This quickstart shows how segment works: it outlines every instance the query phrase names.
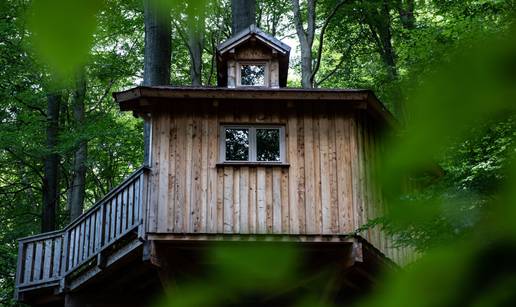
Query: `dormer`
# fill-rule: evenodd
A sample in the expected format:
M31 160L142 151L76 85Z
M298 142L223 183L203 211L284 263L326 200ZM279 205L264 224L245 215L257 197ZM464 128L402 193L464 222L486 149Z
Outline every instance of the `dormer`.
M272 36L262 31L254 25L252 25L228 39L217 47L218 86L231 88L244 87L258 87L275 88L286 87L288 71L290 47Z

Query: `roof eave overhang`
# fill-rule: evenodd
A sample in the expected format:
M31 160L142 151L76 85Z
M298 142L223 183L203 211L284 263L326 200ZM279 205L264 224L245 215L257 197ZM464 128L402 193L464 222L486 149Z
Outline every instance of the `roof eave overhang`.
M252 103L258 101L266 102L285 101L294 104L309 102L323 102L340 104L355 109L361 109L372 115L374 118L386 123L391 126L397 126L397 122L392 115L370 90L350 89L351 90L333 89L314 89L286 88L275 89L261 88L239 88L235 89L223 88L189 87L150 87L140 86L125 91L113 93L113 96L120 106L121 111L132 111L137 113L151 109L156 106L165 106L164 101L175 102L217 101L222 104L225 101L233 101L237 100L243 103L247 102Z

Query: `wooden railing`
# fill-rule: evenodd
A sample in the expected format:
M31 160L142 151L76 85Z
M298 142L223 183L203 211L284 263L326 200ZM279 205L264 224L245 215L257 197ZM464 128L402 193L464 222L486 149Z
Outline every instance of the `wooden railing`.
M146 168L141 168L124 180L124 182L110 192L90 209L75 220L62 230L19 239L19 247L16 285L18 289L36 286L43 286L57 283L68 274L90 261L121 238L132 232L143 233L138 228L143 226L144 189L146 176Z
M19 240L18 266L17 269L17 286L32 286L36 284L51 283L57 281L61 278L61 267L63 232L61 231L52 232L25 238Z

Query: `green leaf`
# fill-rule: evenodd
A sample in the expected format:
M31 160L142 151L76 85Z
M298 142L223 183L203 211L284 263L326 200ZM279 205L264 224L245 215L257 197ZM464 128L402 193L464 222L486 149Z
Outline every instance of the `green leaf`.
M86 63L88 59L89 52L93 42L93 36L96 26L96 15L100 8L103 2L100 0L90 0L86 1L74 0L39 0L33 2L29 11L28 24L30 29L35 50L41 61L60 77L65 79L71 76L78 68Z

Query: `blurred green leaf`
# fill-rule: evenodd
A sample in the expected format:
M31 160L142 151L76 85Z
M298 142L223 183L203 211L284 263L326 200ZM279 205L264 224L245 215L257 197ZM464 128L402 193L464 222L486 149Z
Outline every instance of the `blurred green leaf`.
M296 250L288 244L278 244L272 245L264 243L260 243L247 246L217 246L212 252L212 260L215 266L217 276L226 283L233 288L247 290L263 288L270 289L286 283L289 280L294 277L294 272L299 260L297 259Z
M297 277L296 271L300 261L298 251L295 247L287 243L251 242L245 242L236 244L226 243L219 243L208 250L206 256L209 270L204 277L186 281L181 281L169 288L165 296L157 306L178 306L182 307L195 306L217 306L229 303L236 305L251 301L261 301L266 302L268 297L274 297L290 287Z
M516 64L516 32L512 30L504 35L487 40L483 39L466 45L452 57L451 61L439 69L419 88L411 101L411 117L406 124L406 130L401 137L396 137L387 147L390 153L386 156L386 164L381 173L381 179L393 204L399 203L399 197L402 193L399 182L412 175L429 169L428 161L436 160L442 157L444 150L457 138L465 137L469 128L489 120L501 114L514 114L516 107L516 75L512 69Z
M85 1L77 0L38 0L32 2L31 8L28 14L29 24L29 28L32 33L33 43L36 51L43 63L47 64L62 79L66 79L72 76L80 66L84 65L88 60L89 53L93 42L93 34L96 28L96 15L103 4L103 0L89 0Z
M516 267L513 261L516 251L516 199L515 188L516 169L514 163L516 155L513 129L511 125L505 130L503 123L511 123L516 110L516 28L514 24L512 29L490 38L482 37L464 42L450 57L450 61L435 70L433 74L420 85L411 101L413 115L407 123L406 131L389 145L386 168L382 170L382 181L389 195L391 219L402 228L419 227L432 220L436 222L422 232L427 236L440 238L439 231L452 234L449 240L429 249L418 261L398 274L390 276L382 281L382 290L361 304L361 306L508 306L516 304L514 289L516 278ZM503 131L494 144L489 134L482 144L473 147L473 153L467 153L471 158L484 151L499 158L498 175L504 177L488 199L482 201L478 196L466 191L464 197L453 200L447 196L446 186L439 186L431 194L417 193L417 197L405 194L399 183L415 173L428 171L428 160L438 161L453 143L471 141L472 127L479 128L497 118L499 123L493 129ZM448 219L456 223L474 210L478 213L467 233L461 233L459 224L439 222ZM484 162L464 171L470 174L489 169L489 163Z
M216 306L219 301L228 294L224 293L224 289L218 288L217 285L211 285L208 283L195 283L193 284L181 284L171 288L156 306L157 307L186 307L209 306Z
M377 292L360 304L360 306L371 307L397 307L401 306L422 307L445 306L454 306L454 301L463 280L463 274L467 273L468 262L464 252L458 252L454 249L446 248L442 248L432 251L432 254L422 259L417 263L407 268L403 271L397 272L389 278L384 280ZM462 251L470 251L471 249L467 246L461 246Z

